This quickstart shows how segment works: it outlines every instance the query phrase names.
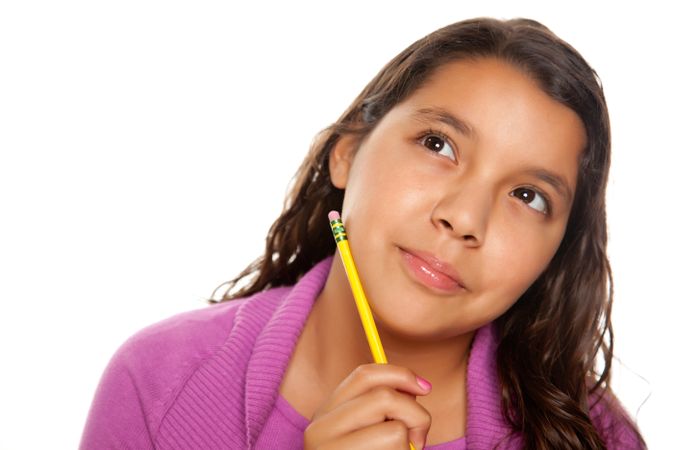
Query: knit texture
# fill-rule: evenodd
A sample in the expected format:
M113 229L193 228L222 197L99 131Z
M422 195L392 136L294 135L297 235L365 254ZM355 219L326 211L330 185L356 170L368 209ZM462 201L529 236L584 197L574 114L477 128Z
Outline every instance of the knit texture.
M81 441L81 449L250 449L273 448L258 441L262 430L268 434L289 437L284 442L297 442L298 426L282 426L270 431L268 421L278 399L278 390L295 345L314 302L324 285L332 262L330 257L315 266L293 287L274 288L247 298L215 305L178 315L144 329L126 341L114 355L104 373L94 398ZM467 409L466 448L471 450L516 449L521 447L521 436L513 435L502 414L495 358L497 343L493 326L489 324L477 330L470 352L467 377ZM593 421L603 430L611 430L617 444L608 448L623 449L639 448L634 433L624 423L613 420L614 413L602 403L592 410Z

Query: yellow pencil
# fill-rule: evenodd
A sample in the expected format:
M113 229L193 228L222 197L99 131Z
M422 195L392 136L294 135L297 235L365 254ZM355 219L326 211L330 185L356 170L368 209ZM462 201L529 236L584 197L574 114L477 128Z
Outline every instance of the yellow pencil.
M354 297L357 308L374 361L379 364L387 364L387 359L367 300L352 256L343 222L341 221L340 214L336 211L331 211L328 215L331 227L342 262ZM411 450L416 450L411 441L409 444Z

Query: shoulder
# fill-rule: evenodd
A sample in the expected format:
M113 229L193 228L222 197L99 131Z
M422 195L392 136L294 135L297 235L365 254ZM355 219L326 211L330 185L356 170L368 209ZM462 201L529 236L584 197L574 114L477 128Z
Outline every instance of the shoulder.
M201 360L209 355L218 344L227 338L232 326L234 319L244 300L236 300L231 302L207 306L199 309L178 314L146 327L135 333L122 344L111 360L111 364L121 365L139 376L150 374L158 380L176 377L181 368L188 370ZM160 371L171 368L168 372Z
M117 351L103 374L92 403L81 443L81 448L148 448L158 443L177 448L191 448L206 438L220 442L239 442L253 435L255 422L266 413L267 399L272 398L296 339L316 297L322 288L330 266L331 257L315 266L293 286L276 287L249 297L206 307L177 315L145 328L133 335ZM204 428L211 430L207 436L203 432Z
M159 420L189 377L218 352L222 350L239 328L252 329L263 326L274 311L287 289L277 288L247 298L232 300L179 314L144 328L129 338L118 350L109 365L121 369L133 378L138 395L147 397L142 402L155 412L155 420ZM243 352L243 348L235 347Z
M188 371L201 361L208 358L223 345L237 326L250 326L253 322L264 324L287 293L290 288L280 287L256 294L250 297L232 300L181 313L151 325L132 335L118 350L113 359L140 373L152 372L154 377L161 377L162 373L157 373L157 369L170 368L173 374L180 373L180 368L184 368Z
M646 447L638 431L637 427L630 416L616 396L609 390L604 390L603 392L592 394L589 401L590 405L590 417L593 424L599 433L606 445L608 450L639 449L644 449Z
M113 442L124 442L130 447L144 448L153 441L163 419L192 376L213 358L216 353L225 347L237 327L246 328L253 322L263 322L283 297L286 289L276 288L247 298L234 300L178 314L142 329L126 340L118 349L109 362L100 381L89 412L82 439L82 448L102 448Z
M129 369L142 373L149 369L153 371L163 366L172 366L191 365L196 361L208 355L218 343L226 339L231 329L235 317L242 305L247 300L242 299L229 302L206 306L202 308L178 314L146 327L136 333L126 340L115 354L112 361L117 363L126 365Z

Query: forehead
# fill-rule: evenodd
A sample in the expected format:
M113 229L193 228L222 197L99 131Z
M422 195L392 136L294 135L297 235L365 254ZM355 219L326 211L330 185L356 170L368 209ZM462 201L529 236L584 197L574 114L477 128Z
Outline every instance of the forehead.
M455 61L444 65L437 69L422 86L396 108L408 115L414 115L421 110L437 110L450 112L467 126L472 138L483 143L513 148L526 146L541 149L542 158L554 148L578 157L586 143L585 129L582 121L574 111L550 97L539 86L536 81L511 64L495 58L483 58Z

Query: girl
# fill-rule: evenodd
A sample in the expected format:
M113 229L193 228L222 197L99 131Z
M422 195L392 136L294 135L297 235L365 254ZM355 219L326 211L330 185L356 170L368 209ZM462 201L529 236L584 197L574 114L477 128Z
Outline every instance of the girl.
M269 231L265 254L234 279L219 304L164 321L135 335L115 354L99 386L82 440L82 448L211 448L406 449L411 441L417 448L452 449L643 449L644 441L608 387L612 356L611 274L606 255L605 189L610 162L609 120L602 90L594 72L576 51L536 21L478 19L449 25L417 41L389 62L334 124L320 134L300 170L284 211ZM341 210L353 252L390 364L371 364L368 348L327 220L328 211Z

